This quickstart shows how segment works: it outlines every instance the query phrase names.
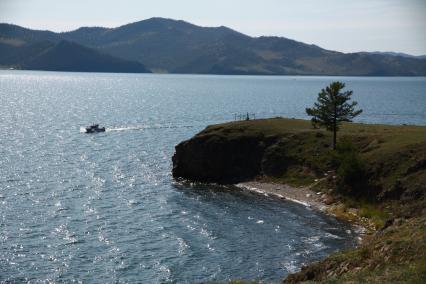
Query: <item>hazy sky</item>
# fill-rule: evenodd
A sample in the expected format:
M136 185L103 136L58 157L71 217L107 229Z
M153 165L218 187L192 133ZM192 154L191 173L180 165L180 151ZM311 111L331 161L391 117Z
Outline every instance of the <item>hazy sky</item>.
M319 45L324 48L346 52L359 51L396 51L414 54L426 54L426 0L299 0L295 1L277 0L155 0L150 1L140 0L120 0L116 1L96 0L0 0L0 22L12 23L35 29L46 29L56 31L67 31L83 26L100 26L113 27L153 17L164 17L184 20L201 26L217 26L224 25L252 36L269 35L281 36Z

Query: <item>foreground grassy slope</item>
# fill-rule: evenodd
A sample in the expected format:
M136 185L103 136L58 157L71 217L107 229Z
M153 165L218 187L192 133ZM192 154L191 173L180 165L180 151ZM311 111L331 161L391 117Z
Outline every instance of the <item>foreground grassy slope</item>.
M426 187L426 127L354 124L343 124L338 136L338 151L331 150L331 133L321 129L313 129L309 121L277 118L273 119L233 122L208 127L193 138L178 145L174 161L174 175L204 181L215 181L224 183L250 179L257 179L285 183L297 186L304 185L332 196L333 202L338 203L341 215L349 215L353 212L372 221L378 232L364 241L359 248L335 254L322 261L303 268L301 272L291 275L286 279L286 283L297 283L308 281L331 283L426 283L426 203L425 199ZM184 164L194 162L195 168L185 168Z
M385 229L378 232L361 246L359 248L334 254L319 262L303 267L301 272L288 276L284 283L398 283L425 283L426 277L426 224L425 211L417 217L405 219L397 219L394 225L390 226Z

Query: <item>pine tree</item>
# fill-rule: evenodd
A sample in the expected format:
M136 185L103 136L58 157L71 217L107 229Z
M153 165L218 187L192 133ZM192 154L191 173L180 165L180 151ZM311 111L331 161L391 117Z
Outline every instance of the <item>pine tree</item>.
M337 132L339 129L340 122L351 122L353 118L360 114L363 110L355 110L354 108L357 104L357 102L348 103L354 91L339 92L345 87L345 83L338 82L333 82L319 93L317 100L313 108L306 108L306 112L309 116L313 116L311 120L314 126L317 125L325 127L329 131L333 131L333 149L336 149L336 144Z

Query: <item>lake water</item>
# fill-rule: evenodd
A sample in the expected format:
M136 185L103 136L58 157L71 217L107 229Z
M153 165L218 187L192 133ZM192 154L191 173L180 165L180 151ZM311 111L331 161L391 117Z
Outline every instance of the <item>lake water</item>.
M426 78L298 77L225 76L108 74L7 71L0 72L0 281L118 283L196 283L234 279L260 279L277 282L302 265L354 244L354 237L348 225L297 204L211 186L180 184L174 182L171 176L171 159L176 143L189 138L209 124L233 120L235 113L255 113L257 117L283 116L305 118L304 109L312 105L320 89L335 79L345 81L364 112L357 121L370 123L413 124L426 125ZM80 133L80 127L98 122L107 127L107 132L93 135Z

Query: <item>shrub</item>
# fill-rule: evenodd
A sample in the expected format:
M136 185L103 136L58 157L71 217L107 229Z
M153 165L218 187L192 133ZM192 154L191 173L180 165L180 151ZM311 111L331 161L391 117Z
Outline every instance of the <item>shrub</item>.
M337 175L338 179L338 188L343 191L347 191L356 195L366 194L368 189L367 175L365 165L359 156L358 151L354 145L348 140L342 140L337 146L336 152L334 153L334 157L333 162L336 168Z

